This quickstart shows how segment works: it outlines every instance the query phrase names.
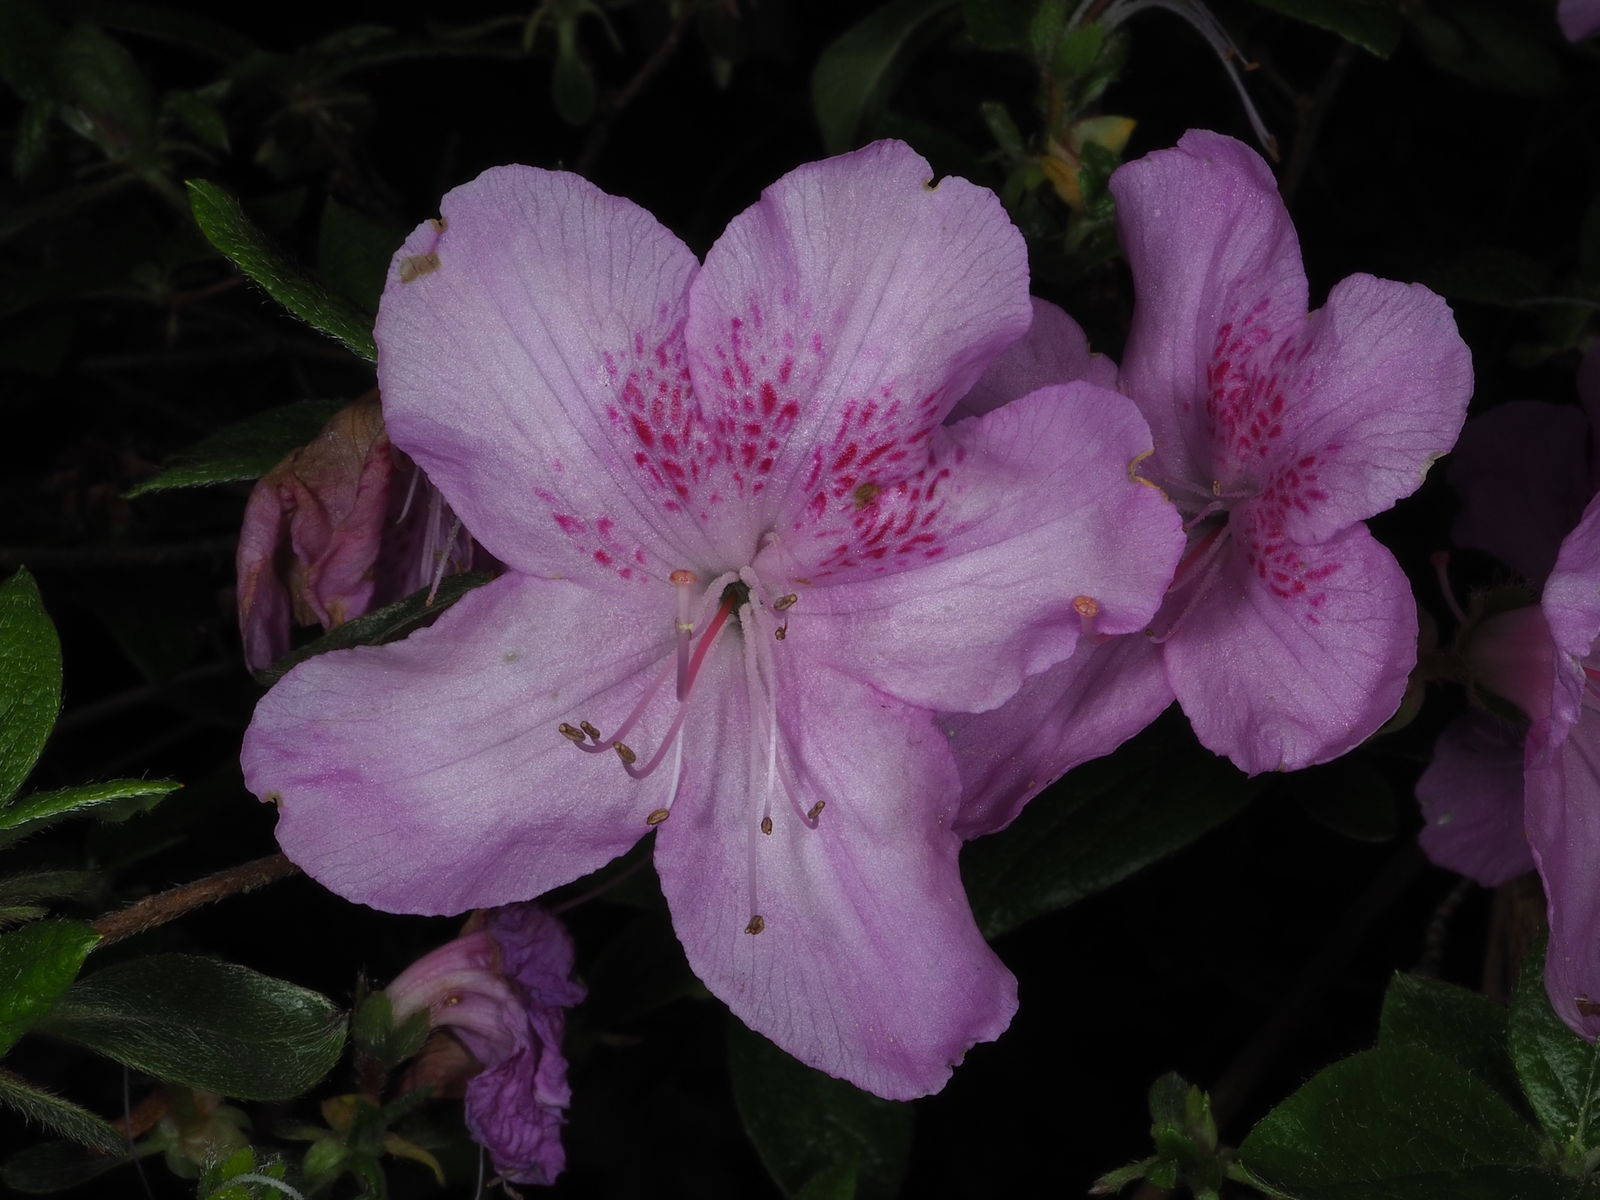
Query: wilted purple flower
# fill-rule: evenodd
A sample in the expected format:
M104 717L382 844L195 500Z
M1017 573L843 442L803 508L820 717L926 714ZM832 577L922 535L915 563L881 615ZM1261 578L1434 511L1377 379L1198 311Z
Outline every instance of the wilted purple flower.
M933 710L991 708L1074 650L1084 627L1114 635L1147 625L1182 547L1175 511L1128 469L1150 447L1145 425L1125 398L1084 383L1046 390L947 428L943 417L1030 322L1024 243L992 193L956 178L933 184L927 164L902 144L887 142L791 172L732 223L701 265L644 211L571 175L507 166L453 191L396 256L378 321L379 369L391 437L425 469L475 536L510 569L405 642L330 654L298 666L259 705L242 757L251 789L282 805L278 836L288 855L336 892L390 910L442 913L527 898L597 869L655 827L657 871L692 969L745 1022L809 1064L892 1098L936 1091L971 1044L999 1036L1015 1007L1015 982L981 938L961 890L953 825L960 789L955 760Z
M1341 755L1375 731L1397 709L1415 658L1416 616L1406 576L1362 522L1418 488L1430 463L1451 448L1471 390L1471 363L1445 302L1425 288L1356 274L1334 286L1323 309L1307 315L1307 285L1293 226L1265 163L1245 146L1221 135L1192 130L1173 148L1120 167L1110 182L1137 295L1119 386L1149 419L1156 449L1141 474L1165 490L1189 520L1190 547L1154 629L1170 684L1202 743L1250 772L1303 767Z
M448 1030L478 1063L465 1088L467 1125L474 1139L489 1151L497 1173L510 1182L550 1184L566 1166L561 1130L571 1099L562 1047L567 1009L583 1001L586 989L572 979L574 947L562 922L536 904L522 903L477 913L462 936L435 949L402 972L387 989L397 1024L425 1009L432 1028Z
M247 501L236 560L238 612L247 665L254 671L268 665L288 651L292 624L320 624L327 630L415 591L446 571L466 569L475 550L436 491L409 460L390 445L375 391L336 413L313 442L292 453L258 481Z
M1600 32L1600 0L1560 0L1557 10L1557 20L1564 35L1569 41L1576 42Z

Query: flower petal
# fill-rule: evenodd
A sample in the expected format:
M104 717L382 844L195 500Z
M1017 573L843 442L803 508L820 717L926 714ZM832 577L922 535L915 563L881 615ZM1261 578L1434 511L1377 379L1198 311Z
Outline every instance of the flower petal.
M1448 304L1425 288L1356 274L1334 286L1324 307L1307 319L1302 332L1279 345L1281 361L1263 365L1254 382L1260 402L1254 409L1260 429L1243 440L1261 457L1254 476L1267 484L1260 501L1278 507L1286 535L1303 544L1315 544L1357 521L1383 511L1418 488L1432 462L1450 450L1460 430L1472 390L1471 356L1458 334Z
M1436 742L1433 758L1418 780L1416 790L1426 824L1419 836L1420 846L1432 862L1490 887L1498 887L1534 868L1524 826L1522 736L1507 723L1486 714L1472 713L1449 724Z
M1027 802L1074 766L1109 753L1150 724L1174 700L1159 646L1141 634L1131 634L1097 645L1080 644L1072 658L1026 680L1017 694L996 710L977 714L942 714L938 722L951 740L964 787L959 816L952 828L965 840L1005 828L1021 811Z
M1558 749L1548 755L1531 755L1526 778L1526 823L1533 856L1545 884L1550 934L1544 974L1551 1003L1566 1024L1591 1042L1600 1034L1600 942L1594 934L1600 923L1600 873L1594 869L1600 858L1600 716L1586 708Z
M281 805L277 836L286 854L317 880L344 897L394 912L442 914L527 899L597 868L638 841L659 798L629 778L610 756L587 756L558 733L558 723L589 718L612 730L641 693L656 659L668 664L670 625L659 612L639 610L571 583L509 574L466 595L434 624L400 643L328 653L295 667L260 701L241 755L247 784L256 795ZM640 725L643 746L659 740L668 714L650 711Z
M1320 545L1309 547L1251 538L1246 532L1224 549L1205 592L1194 597L1164 649L1169 678L1200 742L1253 775L1268 770L1293 770L1340 756L1376 731L1398 708L1416 653L1417 620L1409 584L1392 556L1360 523Z
M1554 682L1550 717L1533 723L1529 735L1530 763L1557 749L1578 720L1586 687L1583 668L1600 636L1600 495L1590 502L1576 528L1562 542L1557 561L1546 584L1540 606L1554 642Z
M765 753L735 758L727 751L765 743L755 725L760 707L726 682L692 734L719 747L714 773L686 777L672 816L659 830L655 862L692 970L749 1026L807 1064L888 1098L905 1099L939 1090L970 1045L998 1037L1016 1009L1015 981L982 939L964 897L957 865L958 839L949 828L958 786L954 765L931 716L896 703L815 661L790 657L779 674L778 715L799 805L827 804L811 829L780 791L772 803L773 833L762 835ZM724 681L741 669L730 648L717 663ZM757 913L765 920L761 933L745 932Z
M812 503L826 507L863 485L884 485L922 469L932 432L999 351L1025 333L1030 320L1025 243L991 191L954 177L935 183L928 163L901 142L883 141L843 156L799 167L768 188L756 204L734 219L707 255L704 269L691 288L687 337L696 393L726 444L728 492L754 501L762 529L799 521Z
M1025 336L1001 352L963 399L951 411L948 421L981 415L1040 388L1082 380L1115 390L1117 374L1116 364L1103 355L1091 354L1085 333L1073 318L1053 303L1033 297L1033 322Z
M1456 544L1490 553L1532 583L1541 583L1553 568L1562 536L1575 526L1594 489L1588 475L1589 422L1578 408L1535 401L1514 401L1468 420L1447 465L1449 478L1462 503L1451 533Z
M1600 0L1560 0L1557 9L1557 19L1563 34L1569 42L1577 42L1600 32Z
M1121 371L1120 387L1137 400L1155 435L1157 481L1214 479L1208 402L1211 392L1209 374L1235 345L1244 350L1265 344L1285 328L1298 328L1307 310L1307 287L1295 231L1265 162L1240 141L1197 129L1186 133L1174 149L1154 152L1117 169L1109 184L1116 200L1119 233L1133 273L1137 299Z
M509 165L493 169L444 196L442 221L421 224L393 259L377 322L380 380L390 437L421 465L474 536L498 558L521 571L598 580L658 578L705 557L705 533L681 502L665 463L683 471L706 436L688 382L681 332L689 283L697 268L692 253L644 210L570 174Z
M867 547L816 563L805 546L794 550L814 587L804 588L793 612L791 636L841 669L912 704L948 711L979 711L1007 700L1025 677L1069 658L1084 627L1106 636L1142 630L1155 613L1184 545L1178 513L1157 490L1133 478L1132 469L1150 446L1144 421L1127 398L1086 383L1042 389L986 415L939 430L928 475L885 490L850 516L851 526L815 531L822 545Z

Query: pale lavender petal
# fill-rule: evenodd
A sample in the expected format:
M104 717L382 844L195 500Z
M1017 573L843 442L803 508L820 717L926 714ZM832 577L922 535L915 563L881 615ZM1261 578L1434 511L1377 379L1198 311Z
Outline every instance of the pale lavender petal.
M951 755L930 714L898 704L809 658L784 657L775 699L781 724L780 761L794 782L796 804L766 784L765 754L726 754L685 779L672 816L659 831L655 862L693 971L741 1020L805 1063L890 1099L906 1099L938 1090L971 1045L1000 1036L1016 1007L1015 981L981 938L965 899L957 865L959 840L951 830L959 786ZM749 699L730 679L744 671L731 648L718 657L723 681L694 734L723 747L763 747L760 698ZM813 829L796 810L826 801ZM764 918L761 933L746 933L755 914ZM770 810L773 833L760 832L761 817Z
M1376 731L1398 708L1416 655L1417 620L1410 586L1392 555L1359 524L1316 547L1305 547L1251 533L1235 514L1239 540L1225 547L1205 593L1194 597L1164 649L1173 688L1201 743L1252 774L1270 770L1293 770L1340 756Z
M1461 500L1461 508L1451 532L1456 544L1492 554L1535 585L1544 580L1554 565L1562 536L1574 527L1595 489L1590 480L1587 447L1590 425L1579 407L1521 400L1503 405L1468 421L1447 464L1449 478Z
M292 621L290 595L278 569L281 544L286 535L286 512L279 495L279 485L271 479L258 480L246 503L236 556L236 603L246 665L251 670L263 669L289 650Z
M1425 288L1357 274L1335 285L1325 306L1305 320L1303 329L1233 368L1244 386L1224 394L1227 383L1219 382L1214 414L1218 478L1260 481L1259 502L1276 508L1287 536L1306 545L1322 541L1351 524L1386 510L1419 487L1429 467L1455 444L1472 390L1471 358L1444 300Z
M707 255L704 269L691 288L687 337L696 392L725 445L725 491L696 493L708 512L739 497L761 517L757 529L787 526L865 486L882 486L918 472L927 459L930 436L995 355L1024 333L1030 321L1025 245L992 192L955 177L934 184L932 168L905 144L884 140L847 155L799 167L768 188L759 202L734 219Z
M865 682L924 708L967 711L990 708L1010 697L1026 677L1069 658L1083 630L1109 635L1143 630L1158 607L1184 545L1179 514L1157 490L1132 478L1132 467L1149 449L1148 431L1133 404L1116 393L1081 383L1043 389L991 413L939 430L929 475L875 495L837 528L821 528L810 543L788 544L809 582L791 612L791 636L804 637L812 652ZM813 549L835 547L817 563Z
M1600 634L1600 496L1591 501L1577 527L1564 539L1556 564L1545 587L1541 605L1554 645L1554 682L1549 720L1535 721L1530 731L1530 763L1557 749L1578 720L1586 688L1584 667Z
M1133 272L1137 301L1121 369L1120 387L1137 400L1152 428L1157 452L1153 479L1213 480L1210 434L1211 375L1242 353L1253 351L1303 322L1307 308L1307 287L1295 232L1269 169L1259 156L1236 140L1205 131L1189 131L1173 149L1155 152L1117 169L1109 185L1116 199L1119 234Z
M1472 713L1449 724L1436 742L1432 759L1415 786L1425 823L1419 837L1421 847L1431 861L1491 888L1499 886L1533 869L1533 860L1524 828L1523 779L1523 738L1520 730L1488 714Z
M1098 645L1081 645L1070 659L1028 679L1016 695L999 708L980 714L942 714L939 719L955 754L963 786L961 808L953 829L966 840L1003 828L1017 816L1028 801L1074 766L1111 752L1154 720L1173 700L1173 690L1167 680L1160 647L1142 634L1129 634Z
M678 478L711 452L689 383L682 336L689 283L697 268L692 253L645 211L573 175L511 165L492 169L443 197L443 229L426 221L406 241L392 263L376 327L384 408L392 441L420 464L476 538L504 563L531 573L583 578L626 590L705 557L709 546Z
M469 593L435 623L402 642L324 654L295 667L260 701L241 755L247 784L257 796L280 804L278 838L286 854L318 881L344 897L394 912L442 914L526 899L595 869L624 851L646 831L645 816L655 807L611 754L587 755L558 733L558 723L592 719L612 730L659 671L671 672L670 627L653 608L629 607L630 596L600 595L569 582L511 574ZM657 704L640 725L642 745L659 741L669 717Z
M1560 0L1557 10L1557 20L1564 35L1570 42L1577 42L1600 32L1600 0Z
M1026 335L999 354L973 387L951 412L949 420L981 415L1045 386L1083 380L1111 390L1116 387L1117 366L1103 355L1091 354L1086 336L1076 321L1056 305L1036 297L1032 299L1033 321Z
M1586 708L1557 750L1545 755L1531 755L1526 778L1526 816L1528 839L1545 886L1550 931L1545 971L1546 988L1554 1008L1568 1026L1592 1042L1600 1032L1600 891L1600 755L1600 715Z

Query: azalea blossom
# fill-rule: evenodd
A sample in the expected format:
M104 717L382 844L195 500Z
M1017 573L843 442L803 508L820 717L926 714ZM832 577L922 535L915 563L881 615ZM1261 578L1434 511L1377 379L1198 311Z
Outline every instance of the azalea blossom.
M395 256L378 321L379 373L391 438L425 470L475 537L509 569L402 643L326 654L296 667L260 703L242 754L249 787L280 806L278 837L288 856L337 893L391 911L444 913L523 900L597 869L654 829L656 869L692 970L745 1022L809 1064L892 1098L936 1091L971 1044L999 1036L1015 1008L1015 981L978 934L957 873L958 767L933 711L990 709L1075 650L1082 634L1132 633L1150 622L1183 544L1176 512L1129 469L1150 447L1147 426L1124 397L1084 382L1046 389L949 427L943 418L1032 320L1023 241L992 193L956 178L934 183L929 166L902 143L884 142L790 172L734 221L701 264L646 212L570 174L504 166L452 192Z
M476 913L464 934L409 965L386 989L397 1025L425 1010L431 1028L446 1031L474 1060L463 1065L467 1125L474 1139L489 1151L497 1173L508 1182L551 1184L566 1166L561 1131L571 1099L562 1047L567 1009L583 1001L586 990L572 978L575 947L561 921L539 906L525 903ZM424 1051L424 1059L432 1058L430 1082L438 1083L438 1054Z
M319 624L327 630L437 581L443 573L465 569L474 562L475 548L422 472L389 444L377 396L373 391L335 414L313 442L291 453L257 482L247 501L236 559L238 613L247 666L262 670L289 650L292 625Z
M1577 42L1600 32L1600 0L1560 0L1557 9L1557 20L1564 35L1570 42Z
M1294 229L1265 162L1241 143L1213 133L1191 130L1172 150L1158 151L1119 169L1110 181L1137 297L1118 387L1136 401L1152 428L1155 452L1140 473L1167 493L1187 518L1191 543L1154 629L1169 684L1203 744L1250 772L1301 767L1338 757L1374 732L1398 707L1415 657L1416 615L1406 576L1362 522L1418 488L1430 463L1451 448L1471 391L1470 359L1445 302L1426 288L1356 274L1335 285L1322 309L1307 314L1307 286Z

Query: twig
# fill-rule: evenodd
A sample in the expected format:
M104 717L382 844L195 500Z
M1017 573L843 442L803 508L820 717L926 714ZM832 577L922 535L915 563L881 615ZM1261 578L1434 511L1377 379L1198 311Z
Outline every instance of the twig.
M226 869L190 883L147 897L93 922L91 927L102 939L99 944L104 946L167 923L197 908L236 895L240 895L295 873L299 869L280 853Z
M587 176L591 171L607 141L614 122L672 56L687 29L694 10L692 6L686 4L665 37L650 56L616 96L607 103L605 110L594 122L575 166L576 173Z
M1298 113L1297 126L1292 148L1280 181L1280 191L1286 203L1291 201L1303 179L1324 118L1354 56L1353 45L1343 41L1310 97L1295 96Z

